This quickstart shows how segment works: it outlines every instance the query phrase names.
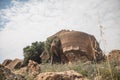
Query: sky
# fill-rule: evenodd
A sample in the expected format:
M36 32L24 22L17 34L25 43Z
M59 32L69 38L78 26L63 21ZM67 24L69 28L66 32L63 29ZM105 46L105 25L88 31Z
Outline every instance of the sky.
M5 59L11 59L18 58L23 59L23 48L35 41L45 41L47 37L54 34L62 29L66 29L80 31L88 33L94 35L99 43L103 51L108 52L109 52L114 49L120 49L120 0L0 0L0 62L1 62ZM101 32L102 30L102 34L101 36Z

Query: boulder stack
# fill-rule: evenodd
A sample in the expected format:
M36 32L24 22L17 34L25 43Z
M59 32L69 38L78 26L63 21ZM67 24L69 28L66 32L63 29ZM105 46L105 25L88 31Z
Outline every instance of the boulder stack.
M39 64L31 60L30 59L27 67L27 71L29 75L30 76L34 78L35 77L41 72L41 68L40 68Z
M41 71L40 65L37 63L31 60L29 60L29 62L27 66L23 67L16 71L14 72L21 75L26 76L25 74L27 74L27 75L31 80L35 78Z
M22 61L22 60L16 58L16 59L11 62L11 63L6 66L8 68L12 70L13 69L19 69L21 67Z
M11 59L7 59L3 61L2 65L5 66L6 66L12 62L12 60Z
M17 75L11 72L11 70L7 68L0 64L0 80L26 80L23 76L19 75Z

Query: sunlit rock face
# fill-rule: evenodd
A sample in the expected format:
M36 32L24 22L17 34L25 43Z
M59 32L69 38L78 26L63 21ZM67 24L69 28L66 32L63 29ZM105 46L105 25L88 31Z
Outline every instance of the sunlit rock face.
M84 80L83 76L82 75L78 73L73 70L70 70L70 71L56 72L47 72L39 74L36 78L36 80Z
M24 77L18 74L14 74L11 70L0 64L0 80L26 80Z
M11 59L5 59L2 64L4 66L10 65L9 64L13 61Z
M110 62L114 62L113 61L117 63L117 65L120 65L120 50L113 50L110 52L109 53L107 56Z
M6 66L7 68L11 70L18 69L21 67L22 62L23 61L17 58L15 59Z
M89 60L91 61L95 60L98 61L103 59L104 57L103 53L102 55L102 50L100 49L99 44L93 35L88 34L83 32L76 31L62 30L58 32L54 35L50 37L56 36L60 38L63 52L63 54L65 54L68 59L68 60L72 62L73 61L78 61L80 60L84 62Z

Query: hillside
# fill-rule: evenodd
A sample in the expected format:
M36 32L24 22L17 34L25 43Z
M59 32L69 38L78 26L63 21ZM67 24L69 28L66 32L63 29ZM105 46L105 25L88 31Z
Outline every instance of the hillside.
M24 58L23 60L17 59L17 58L13 60L7 59L0 65L0 80L120 80L120 55L120 50L112 50L108 55L104 55L104 54L99 45L99 44L93 35L86 33L78 31L60 30L62 31L60 31L49 37L47 39L45 42L33 42L31 45L24 48ZM43 57L48 61L44 62L42 60ZM28 62L26 63L23 65L26 60ZM48 50L49 53L45 52ZM49 57L44 57L44 56L48 56Z

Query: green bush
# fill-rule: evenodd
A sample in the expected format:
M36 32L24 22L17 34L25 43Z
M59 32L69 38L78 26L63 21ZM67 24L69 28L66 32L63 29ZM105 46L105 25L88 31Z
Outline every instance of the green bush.
M27 65L29 60L32 60L38 63L41 63L40 54L43 52L44 48L44 42L39 42L35 41L37 42L32 43L31 46L28 46L23 49L24 54L24 58L23 65Z
M44 45L45 52L49 55L49 59L51 54L50 51L51 44L53 41L54 40L56 44L57 52L60 52L60 47L61 45L59 41L61 40L56 36L54 36L47 38L47 40L45 42L45 47Z

